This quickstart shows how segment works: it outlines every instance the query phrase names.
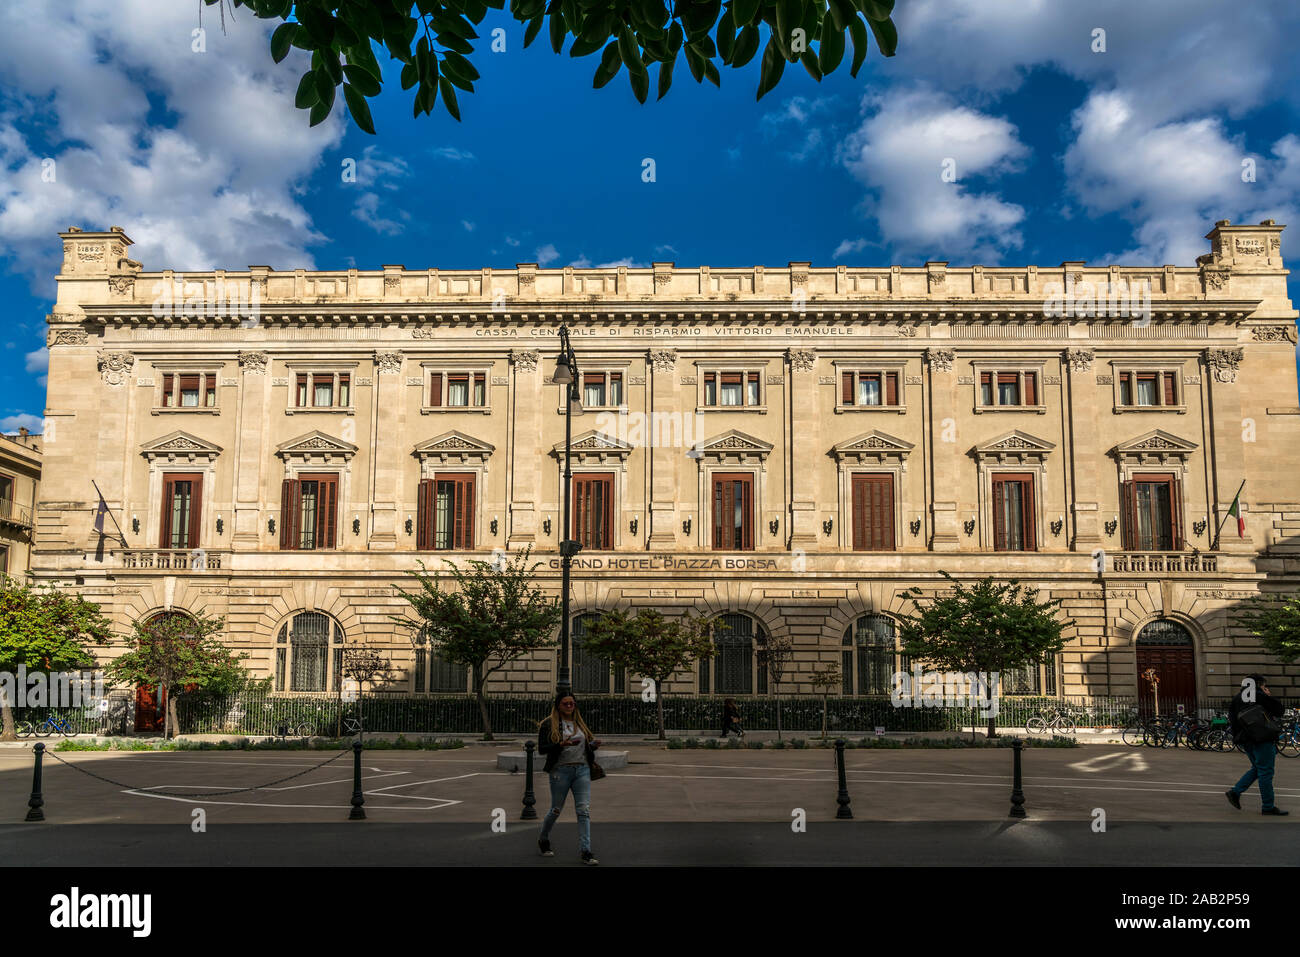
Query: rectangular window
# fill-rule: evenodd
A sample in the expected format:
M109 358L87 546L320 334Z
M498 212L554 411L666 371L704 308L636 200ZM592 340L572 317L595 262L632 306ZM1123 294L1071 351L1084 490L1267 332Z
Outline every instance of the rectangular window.
M9 518L12 514L11 508L14 498L14 482L12 478L8 476L0 474L0 517Z
M9 569L9 546L5 545L0 545L0 573L7 573Z
M866 407L895 406L899 404L898 372L866 371L841 372L841 406Z
M1138 408L1147 407L1175 406L1179 404L1177 373L1166 371L1126 371L1119 373L1119 402L1121 406Z
M485 373L450 371L452 372L434 372L430 374L428 397L428 406L434 408L484 408L487 403L487 377Z
M613 473L579 474L573 476L574 497L573 506L573 537L587 550L608 550L613 548Z
M295 408L350 408L352 399L350 390L351 380L350 373L310 372L295 374Z
M162 390L160 406L164 408L214 408L216 403L217 376L213 373L165 373L162 377Z
M852 548L856 551L889 551L895 549L893 478L891 474L854 474L851 479L852 499Z
M199 406L200 386L202 377L198 375L181 375L179 379L180 408L194 408Z
M604 374L583 374L583 387L582 402L584 407L591 408L605 407L606 403L606 382Z
M421 480L418 495L417 510L418 527L417 548L421 550L469 550L474 548L474 496L475 477L474 473L437 473L434 478Z
M1024 473L995 474L992 478L994 533L994 549L1000 551L1036 551L1034 530L1033 479L1031 475Z
M762 403L761 372L746 372L708 372L703 374L704 406L722 408L759 407Z
M998 373L997 378L997 385L998 405L1020 405L1019 376L1014 373Z
M753 517L753 476L749 473L715 473L712 483L712 500L713 548L717 550L754 550Z
M282 483L280 547L286 550L315 550L336 548L337 512L337 474L304 474L297 480L288 479Z
M1182 495L1181 482L1169 473L1134 474L1133 480L1123 483L1123 491L1125 522L1124 547L1129 550L1180 551L1183 547L1181 528Z
M160 549L191 549L199 547L202 477L200 473L164 473L163 484Z
M414 670L413 693L423 693L425 685L425 679L428 653L426 648L416 648L415 655Z
M1028 371L997 371L995 372L981 372L979 380L979 404L984 407L1033 407L1040 404L1037 373Z

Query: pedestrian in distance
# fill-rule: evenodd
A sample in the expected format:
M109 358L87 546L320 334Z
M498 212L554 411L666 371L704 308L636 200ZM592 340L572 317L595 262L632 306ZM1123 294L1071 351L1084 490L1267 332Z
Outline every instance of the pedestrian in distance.
M1241 809L1240 796L1257 780L1264 815L1285 816L1290 812L1276 808L1273 785L1276 745L1280 730L1279 720L1284 714L1284 706L1269 694L1266 680L1261 674L1251 674L1242 683L1242 688L1231 701L1228 717L1233 740L1245 751L1251 762L1251 767L1232 788L1225 793L1228 800L1235 808Z
M734 731L738 737L742 738L746 735L740 724L740 712L733 698L725 698L723 707L721 738L725 738L730 731Z
M568 794L572 790L579 829L580 861L590 865L599 864L591 849L590 818L590 800L591 782L605 776L595 760L594 752L601 745L584 721L572 694L557 695L550 716L539 723L537 748L545 757L544 771L548 774L551 797L550 809L543 821L538 842L542 856L553 857L549 835L562 810Z

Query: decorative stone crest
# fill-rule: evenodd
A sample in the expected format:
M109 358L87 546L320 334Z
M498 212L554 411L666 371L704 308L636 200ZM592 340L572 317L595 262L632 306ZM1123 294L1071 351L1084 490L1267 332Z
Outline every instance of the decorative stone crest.
M675 350L651 350L648 355L652 367L655 372L659 372L672 373L678 355Z
M402 361L402 357L401 353L393 352L381 352L375 354L375 363L379 374L391 374L395 375L400 373Z
M1279 341L1296 342L1296 327L1292 325L1287 326L1279 325L1277 326L1266 326L1256 327L1252 330L1254 341L1268 342L1273 341Z
M810 372L815 368L816 354L813 350L801 349L791 349L786 352L793 371L802 372Z
M946 283L946 270L937 270L928 273L928 288L932 291Z
M1066 354L1071 373L1086 373L1091 371L1094 359L1094 352L1090 349L1068 349Z
M917 330L915 326L911 325L900 325L897 330L900 337L913 338L917 336Z
M98 351L98 367L106 384L112 386L120 386L126 382L135 361L134 356L128 353L122 353Z
M1235 383L1239 364L1243 357L1243 349L1211 349L1206 351L1207 364L1211 367L1216 381L1224 383Z
M238 363L246 373L254 375L266 375L269 359L268 354L263 352L239 352L238 357Z
M934 371L951 372L955 358L955 351L950 349L926 349L925 357Z
M384 277L384 281L385 293L399 293L401 285L401 276L392 275Z
M63 329L51 331L47 341L49 345L86 345L88 340L87 332L83 329Z
M535 274L522 272L518 276L518 282L521 287L527 286L530 287L534 286L535 280Z
M1207 287L1216 290L1222 290L1227 284L1229 276L1228 270L1224 269L1204 269L1203 274Z
M120 295L129 295L133 292L134 278L130 276L116 276L109 279L110 288L113 292Z
M532 350L512 350L510 355L511 359L515 364L519 371L524 372L535 372L540 358L539 352Z
M412 331L413 337L419 339L433 339L435 336L435 330L430 327L415 327Z

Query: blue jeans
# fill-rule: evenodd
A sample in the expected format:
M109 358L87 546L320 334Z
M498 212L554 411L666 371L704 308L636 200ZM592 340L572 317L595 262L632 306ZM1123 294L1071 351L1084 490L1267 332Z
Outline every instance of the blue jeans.
M591 852L590 827L590 799L591 779L589 766L585 763L580 765L557 765L550 774L551 807L543 822L539 837L547 839L563 808L568 793L572 789L578 822L580 851Z
M1276 747L1273 741L1260 743L1247 743L1243 745L1251 762L1251 769L1245 773L1232 789L1235 793L1240 794L1247 790L1253 782L1258 781L1263 811L1274 807L1274 796L1273 783Z

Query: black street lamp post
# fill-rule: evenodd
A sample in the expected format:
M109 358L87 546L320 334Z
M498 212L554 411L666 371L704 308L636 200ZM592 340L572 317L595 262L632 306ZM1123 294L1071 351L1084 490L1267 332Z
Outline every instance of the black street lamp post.
M571 466L572 416L582 414L579 389L579 375L576 357L569 340L567 325L561 325L559 332L560 340L560 354L557 359L553 382L567 388L567 400L565 404L565 436L563 488L562 525L560 548L562 573L561 598L562 617L560 657L557 680L557 694L564 695L571 693L569 657L570 625L570 587L572 558L582 547L570 538L571 530L570 519L572 471Z

